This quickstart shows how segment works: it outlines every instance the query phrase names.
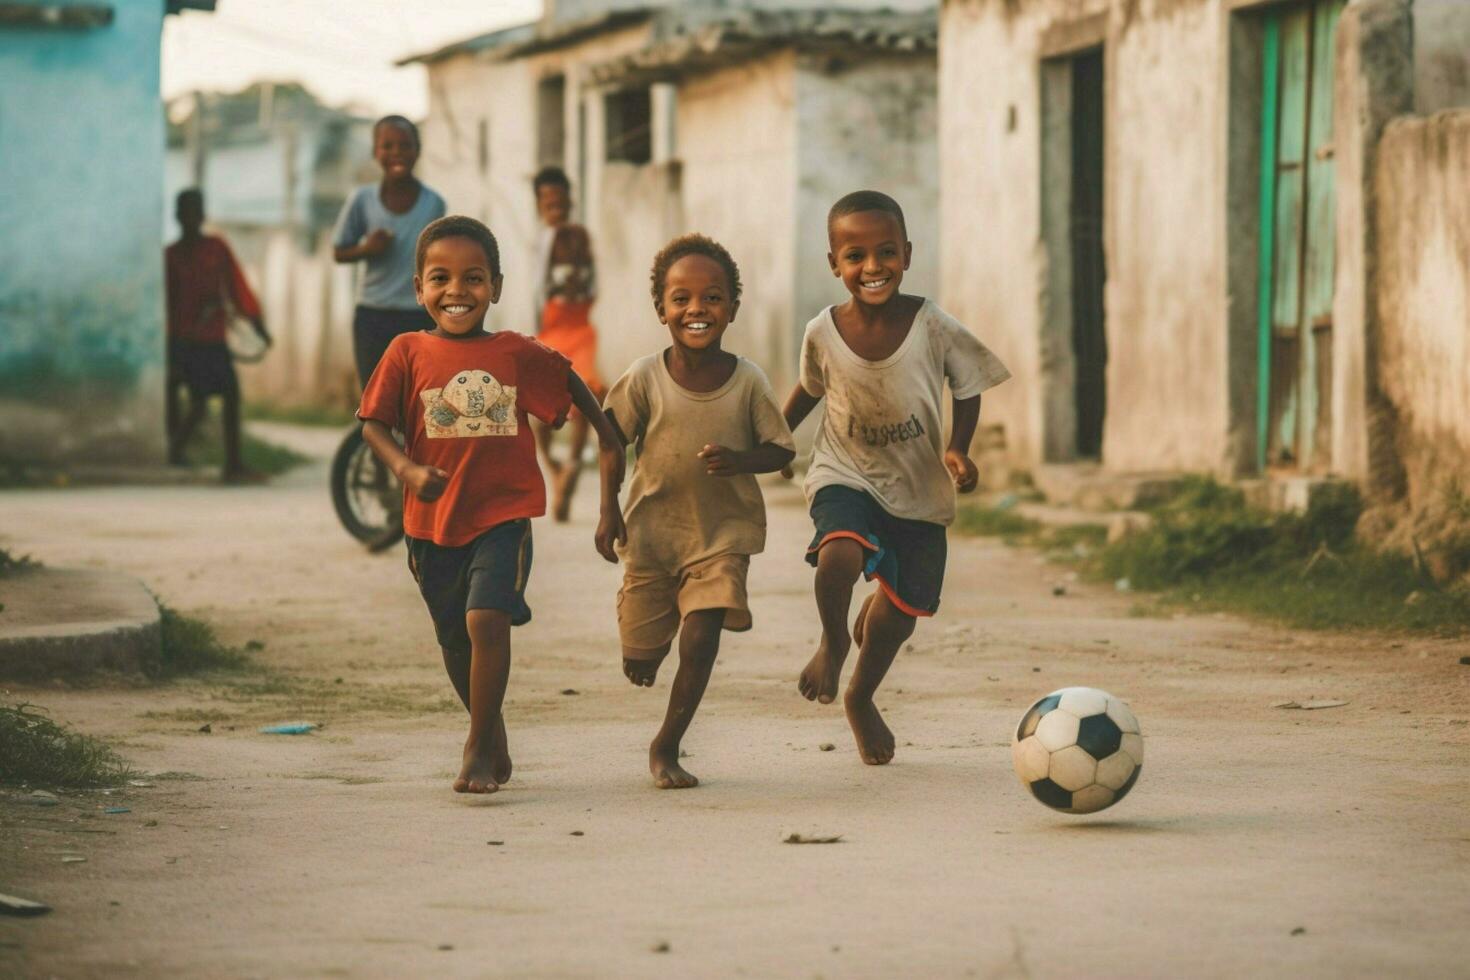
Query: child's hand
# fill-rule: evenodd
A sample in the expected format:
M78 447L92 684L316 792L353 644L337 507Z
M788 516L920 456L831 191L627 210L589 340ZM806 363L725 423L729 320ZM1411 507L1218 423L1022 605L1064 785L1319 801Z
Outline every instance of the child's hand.
M789 481L794 479L794 470L792 464L788 464L780 469L779 473L782 478Z
M743 465L743 453L715 444L706 444L697 456L705 461L707 473L712 476L729 477L745 472Z
M595 545L599 554L609 562L617 564L618 557L614 547L614 543L626 545L627 539L626 527L619 509L613 508L604 508L595 535Z
M380 255L388 249L394 237L391 231L379 228L371 231L361 244L362 249L370 256Z
M975 464L967 455L951 448L945 452L944 462L959 492L964 493L972 492L976 488L978 481L978 470Z
M431 466L416 464L405 469L402 475L402 481L421 501L432 502L438 499L444 491L449 475L446 471Z

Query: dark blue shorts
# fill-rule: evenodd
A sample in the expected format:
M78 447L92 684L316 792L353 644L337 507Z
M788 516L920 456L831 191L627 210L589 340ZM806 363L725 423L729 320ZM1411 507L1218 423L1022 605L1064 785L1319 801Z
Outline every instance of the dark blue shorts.
M947 553L946 528L940 524L896 517L885 511L868 493L844 486L827 485L816 492L810 510L817 531L806 554L807 562L816 567L820 547L834 539L846 538L857 541L868 553L864 571L867 580L877 580L882 591L897 609L911 617L931 617L938 609Z
M464 546L447 547L422 539L407 537L408 566L418 584L433 621L439 645L447 651L467 654L472 646L466 624L466 612L479 608L509 612L513 626L529 623L532 613L523 596L532 561L532 536L529 518L501 523Z

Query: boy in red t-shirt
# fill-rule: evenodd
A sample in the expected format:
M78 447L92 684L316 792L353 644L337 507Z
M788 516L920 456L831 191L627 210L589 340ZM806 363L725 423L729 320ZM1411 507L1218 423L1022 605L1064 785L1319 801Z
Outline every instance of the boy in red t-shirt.
M532 556L530 518L545 514L546 496L528 416L559 426L573 404L595 425L601 445L602 517L598 530L599 550L608 561L617 561L610 541L625 537L615 494L625 462L621 443L589 390L562 355L514 331L487 333L482 325L489 305L498 301L503 283L497 242L487 227L469 217L449 216L429 224L417 240L414 280L417 298L437 324L432 331L403 333L392 340L368 382L359 411L365 440L405 486L404 522L410 567L431 614L450 678L471 716L462 769L452 788L457 792L493 793L512 773L501 709L510 667L510 628L531 620L524 593ZM402 449L393 437L394 428L405 434Z

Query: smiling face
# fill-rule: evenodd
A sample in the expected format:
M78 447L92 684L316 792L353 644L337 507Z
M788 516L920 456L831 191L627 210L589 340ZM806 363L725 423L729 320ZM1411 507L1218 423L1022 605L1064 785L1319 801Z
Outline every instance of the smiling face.
M675 261L668 270L658 311L661 322L668 326L675 345L693 350L719 349L721 337L735 317L739 303L731 298L731 289L725 270L718 262L702 254L689 254Z
M886 211L872 210L843 215L832 222L829 237L829 263L834 273L858 302L871 305L881 305L898 295L904 272L908 269L911 258L911 247L896 216Z
M457 336L481 331L489 305L499 300L502 278L492 275L489 261L482 246L472 238L451 236L431 242L426 250L422 269L414 280L417 297L443 333Z
M538 215L548 227L557 227L569 221L571 211L571 196L568 188L557 184L543 184L536 188L536 199Z
M402 126L391 123L380 123L374 133L374 157L387 178L403 179L409 177L412 173L420 152L417 139L412 132Z

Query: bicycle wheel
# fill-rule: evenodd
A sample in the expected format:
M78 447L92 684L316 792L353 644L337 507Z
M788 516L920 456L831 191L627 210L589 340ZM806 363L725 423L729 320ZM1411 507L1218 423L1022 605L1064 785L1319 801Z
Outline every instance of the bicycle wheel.
M398 541L403 534L401 509L402 485L379 460L364 440L359 426L353 428L342 441L332 461L330 484L333 502L338 518L348 533L374 551L384 550Z

